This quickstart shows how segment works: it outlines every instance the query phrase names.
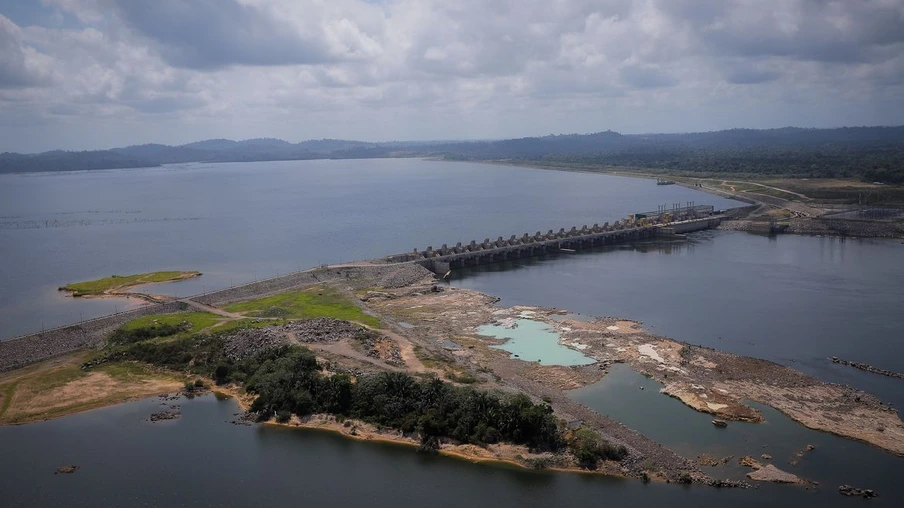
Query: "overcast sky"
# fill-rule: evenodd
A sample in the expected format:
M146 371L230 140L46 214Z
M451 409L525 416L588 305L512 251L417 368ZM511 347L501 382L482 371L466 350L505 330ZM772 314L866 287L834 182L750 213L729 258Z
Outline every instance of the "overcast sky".
M0 151L32 152L53 149L93 149L151 142L177 144L208 138L278 137L291 141L323 137L370 140L495 138L614 129L624 133L700 131L737 127L904 125L904 0L143 0L1 0L0 5Z

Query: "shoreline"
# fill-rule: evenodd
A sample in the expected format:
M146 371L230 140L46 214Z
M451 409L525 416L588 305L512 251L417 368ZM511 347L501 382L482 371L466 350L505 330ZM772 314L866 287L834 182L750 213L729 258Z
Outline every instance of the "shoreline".
M792 226L783 233L812 236L830 236L842 238L875 238L904 239L904 223L862 219L835 219L825 216L806 216L793 219ZM465 161L434 159L441 162L470 162L539 170L607 175L648 180L656 180L664 176L640 171L624 171L604 169L597 170L586 168L564 167L546 164L533 164L523 161ZM703 186L698 187L682 182L675 181L676 185L723 198L738 201L752 205L783 208L783 204L794 204L795 202L769 196L756 194L745 194ZM724 223L747 223L752 221L745 218L741 219L723 219ZM719 230L748 231L746 227L720 227ZM679 177L700 180L720 178L689 177Z
M298 429L336 434L342 437L364 442L382 443L403 446L416 449L420 446L416 439L402 435L398 432L390 433L380 431L365 422L349 418L340 423L334 415L316 414L300 419L294 415L289 422L279 423L271 419L260 424L279 428ZM489 456L467 451L475 448L496 454L489 447L496 446L513 448L517 445L489 445L485 447L474 445L457 445L449 443L443 443L435 455L453 458L475 464L484 464L513 467L522 470L542 472L544 471L608 476L616 478L629 479L628 477L603 467L596 470L583 469L575 466L569 467L554 466L537 468L518 461L516 457L500 456ZM536 456L528 458L539 458L541 455L531 454Z
M65 286L59 286L58 291L63 292L66 297L90 299L115 298L135 298L144 300L150 303L158 303L169 300L169 297L140 292L133 292L129 291L131 288L181 282L187 280L200 277L203 273L195 271L182 272L178 275L167 280L155 281L133 281L117 286L105 289L97 293L79 294L78 289L72 289L71 286L93 282L93 281L69 284ZM138 274L141 275L153 275L158 272L153 272L146 274ZM133 276L123 276L122 278L135 277ZM110 278L118 277L114 275Z
M585 321L568 318L566 310L524 306L496 307L497 298L481 292L453 287L437 287L435 279L424 272L417 281L400 286L376 286L382 291L371 291L374 281L396 274L397 268L375 267L373 273L355 266L351 280L335 269L334 288L341 284L350 298L356 297L395 331L383 338L400 348L426 348L426 356L413 350L410 361L403 359L406 371L413 372L412 365L432 365L442 378L455 382L464 372L483 385L481 389L523 393L552 405L561 421L586 423L609 442L629 448L628 459L619 463L603 463L602 470L588 471L574 467L546 467L542 469L636 478L646 477L675 481L690 475L695 483L712 483L712 479L686 459L653 440L600 413L582 406L569 398L566 390L592 384L607 374L610 363L627 363L632 369L688 395L680 398L685 405L700 410L692 404L698 399L711 402L707 412L729 419L744 419L746 411L756 411L743 404L743 398L766 404L804 427L864 442L900 456L900 452L875 441L899 439L903 428L899 419L891 426L888 413L878 411L879 399L849 387L833 386L779 364L685 343L649 333L635 321L608 317ZM595 359L596 363L579 368L538 364L511 358L507 352L491 348L492 342L475 336L477 326L516 318L536 318L561 332L560 344L571 347ZM445 444L438 452L472 462L496 462L527 469L551 463L545 460L533 464L528 460L551 458L496 448ZM402 435L370 432L364 437L348 433L335 417L325 417L324 421L298 419L296 427L327 430L360 440L383 441L417 447L419 443ZM328 362L338 359L340 367L362 369L355 356L342 351L347 341L330 346L302 343ZM254 397L235 385L218 386L201 376L210 391L230 395L246 412ZM384 358L368 358L364 370L387 369ZM816 412L793 402L802 396L821 405ZM843 415L835 402L844 400L856 414ZM867 434L866 421L883 424L879 433ZM441 338L448 338L457 348L454 352L444 351ZM0 390L0 408L11 403ZM391 323L408 323L412 328L393 328ZM103 401L96 407L104 407L125 401ZM761 385L758 378L774 380L769 386ZM67 415L62 410L55 417Z

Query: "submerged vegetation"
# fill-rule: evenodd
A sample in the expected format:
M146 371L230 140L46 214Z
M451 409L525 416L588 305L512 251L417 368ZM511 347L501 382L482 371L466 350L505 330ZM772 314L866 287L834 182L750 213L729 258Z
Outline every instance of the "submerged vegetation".
M312 288L284 293L227 306L226 310L230 312L242 313L250 317L275 317L289 319L310 319L320 317L328 317L361 323L373 327L380 327L380 321L376 318L367 314L342 294L331 288L324 286L318 286Z
M69 291L75 297L101 295L111 291L124 289L145 284L171 282L199 276L202 274L196 271L162 271L123 276L116 275L96 280L69 284L58 288L62 291Z

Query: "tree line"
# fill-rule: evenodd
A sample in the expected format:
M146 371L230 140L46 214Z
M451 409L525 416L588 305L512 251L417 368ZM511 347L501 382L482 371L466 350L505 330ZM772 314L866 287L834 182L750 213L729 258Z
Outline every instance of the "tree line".
M149 334L174 332L168 329L142 332L113 332L115 343L97 363L127 360L139 361L174 370L214 378L218 384L234 382L243 384L246 390L256 396L250 410L263 420L288 421L293 414L301 417L316 413L326 413L359 420L419 437L423 450L437 451L441 440L482 445L504 442L525 445L535 452L571 451L582 467L595 468L601 460L620 460L628 454L624 447L612 445L590 430L568 431L548 404L534 402L524 394L504 394L448 383L436 378L421 379L402 372L382 372L355 379L345 374L327 375L310 350L296 345L286 345L263 351L242 360L233 361L224 354L224 335L196 334L164 340L148 340Z

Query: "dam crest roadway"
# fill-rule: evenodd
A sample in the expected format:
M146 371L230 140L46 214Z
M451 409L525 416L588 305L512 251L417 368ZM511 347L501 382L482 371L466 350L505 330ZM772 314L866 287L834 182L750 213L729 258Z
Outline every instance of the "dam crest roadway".
M659 237L677 237L685 233L713 228L719 225L722 215L714 214L714 206L689 203L683 207L676 205L669 209L662 205L658 211L632 214L626 219L600 225L573 227L568 230L563 228L556 232L550 230L545 234L538 231L533 235L525 233L521 238L513 235L507 240L500 236L494 242L488 238L479 243L473 240L468 244L457 243L453 248L445 244L435 250L431 245L421 251L416 248L410 253L394 255L384 258L385 262L396 263L414 262L442 276L450 270L470 266L476 266L558 252L570 252L582 249Z

